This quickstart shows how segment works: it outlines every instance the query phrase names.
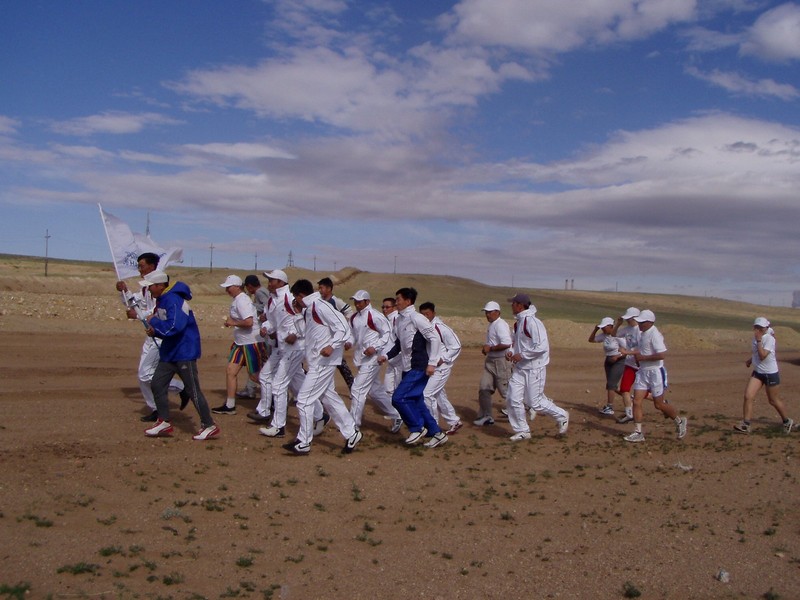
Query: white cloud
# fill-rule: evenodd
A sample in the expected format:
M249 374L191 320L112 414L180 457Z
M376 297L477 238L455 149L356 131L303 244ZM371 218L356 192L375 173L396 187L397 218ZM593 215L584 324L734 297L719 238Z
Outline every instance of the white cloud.
M771 79L751 80L737 73L725 72L715 69L707 73L693 67L687 67L686 72L692 76L734 93L747 96L772 97L787 101L792 101L800 98L800 90L789 84L781 84Z
M450 42L507 47L534 53L566 52L588 44L608 44L623 40L641 39L672 24L692 21L696 16L696 0L600 0L591 2L573 3L554 0L463 0L452 9L455 16L442 20L444 24L454 24Z
M130 113L119 111L109 111L99 114L52 123L50 129L58 134L86 136L99 133L118 134L126 134L139 133L146 127L162 125L179 125L181 121L156 113Z
M0 135L9 135L17 133L18 130L21 124L18 120L6 116L0 115Z
M748 55L755 55L765 60L776 61L800 60L800 5L793 3L787 3L770 10L761 15L747 33L747 38L741 47L741 53Z
M297 158L292 154L278 148L263 144L249 143L208 143L206 144L187 144L182 147L186 152L220 158L230 158L242 161L250 161L268 158L291 159Z

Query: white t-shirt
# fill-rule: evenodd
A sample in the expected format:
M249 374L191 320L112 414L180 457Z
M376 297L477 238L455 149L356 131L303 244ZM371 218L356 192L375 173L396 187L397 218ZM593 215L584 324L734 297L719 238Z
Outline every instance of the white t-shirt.
M654 324L648 331L641 332L641 336L639 342L639 353L645 355L651 355L667 351L663 336ZM655 360L651 361L640 361L639 365L641 369L646 370L657 369L663 367L663 360Z
M487 329L486 344L492 347L498 345L506 345L510 347L513 342L509 325L504 319L499 318L490 323ZM504 357L507 349L502 350L491 351L487 354L487 358L494 359Z
M641 336L641 332L638 326L633 326L625 325L618 328L617 333L617 337L625 339L625 344L623 347L629 350L636 350L639 346L639 341ZM639 369L633 356L626 356L625 365L635 369Z
M245 327L234 327L234 343L241 346L253 344L262 341L259 334L259 326L256 314L255 306L247 294L242 292L233 299L230 308L230 317L238 321L252 317L253 321L253 326L249 328Z
M603 333L595 334L595 340L603 344L604 353L606 357L618 356L620 353L620 348L626 348L625 344L626 342L625 338L608 335Z
M776 340L771 334L765 333L762 338L762 348L769 353L765 359L760 359L757 347L757 342L754 337L752 343L752 366L755 372L765 374L777 373L779 370L776 355Z

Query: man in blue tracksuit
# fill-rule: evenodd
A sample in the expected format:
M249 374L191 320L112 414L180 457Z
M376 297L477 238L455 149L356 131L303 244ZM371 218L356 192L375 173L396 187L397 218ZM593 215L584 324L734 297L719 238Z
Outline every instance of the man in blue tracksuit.
M170 436L174 430L169 420L168 388L173 377L176 373L183 382L201 418L201 430L192 438L196 440L214 439L220 434L219 427L215 425L207 402L200 388L196 362L202 353L199 330L193 313L188 302L192 297L190 289L184 282L177 282L170 288L168 275L161 271L152 271L139 284L148 288L156 303L155 311L148 319L148 335L160 339L160 359L151 384L159 417L154 426L144 431L146 435L151 437Z
M392 404L397 409L411 434L405 441L409 446L418 443L428 436L427 447L435 447L447 442L447 435L441 430L425 405L424 390L429 378L435 371L441 357L442 347L441 340L433 324L416 310L414 305L418 292L413 288L402 288L396 291L396 305L399 312L393 331L394 345L378 361L382 363L400 354L403 365L403 376L392 396Z

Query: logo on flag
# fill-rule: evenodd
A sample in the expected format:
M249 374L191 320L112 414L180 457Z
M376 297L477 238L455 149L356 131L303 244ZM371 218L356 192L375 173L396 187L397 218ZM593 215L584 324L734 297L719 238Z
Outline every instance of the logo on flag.
M159 269L164 270L171 264L182 262L182 249L173 247L167 249L163 249L147 235L133 232L122 220L105 211L98 204L103 222L116 271L119 279L125 279L139 276L137 259L142 253L151 252L159 256Z

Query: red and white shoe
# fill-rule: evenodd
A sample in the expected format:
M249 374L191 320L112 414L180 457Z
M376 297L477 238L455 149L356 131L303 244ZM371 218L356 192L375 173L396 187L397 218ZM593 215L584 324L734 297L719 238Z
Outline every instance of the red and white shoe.
M153 427L145 430L145 435L149 437L162 437L171 436L174 430L173 426L168 422L161 419L158 419Z
M220 433L220 428L216 425L212 425L199 431L199 433L193 436L194 440L200 441L212 439L216 439Z
M452 435L459 431L462 428L463 424L460 420L458 422L451 426L450 427L445 433L448 435Z

